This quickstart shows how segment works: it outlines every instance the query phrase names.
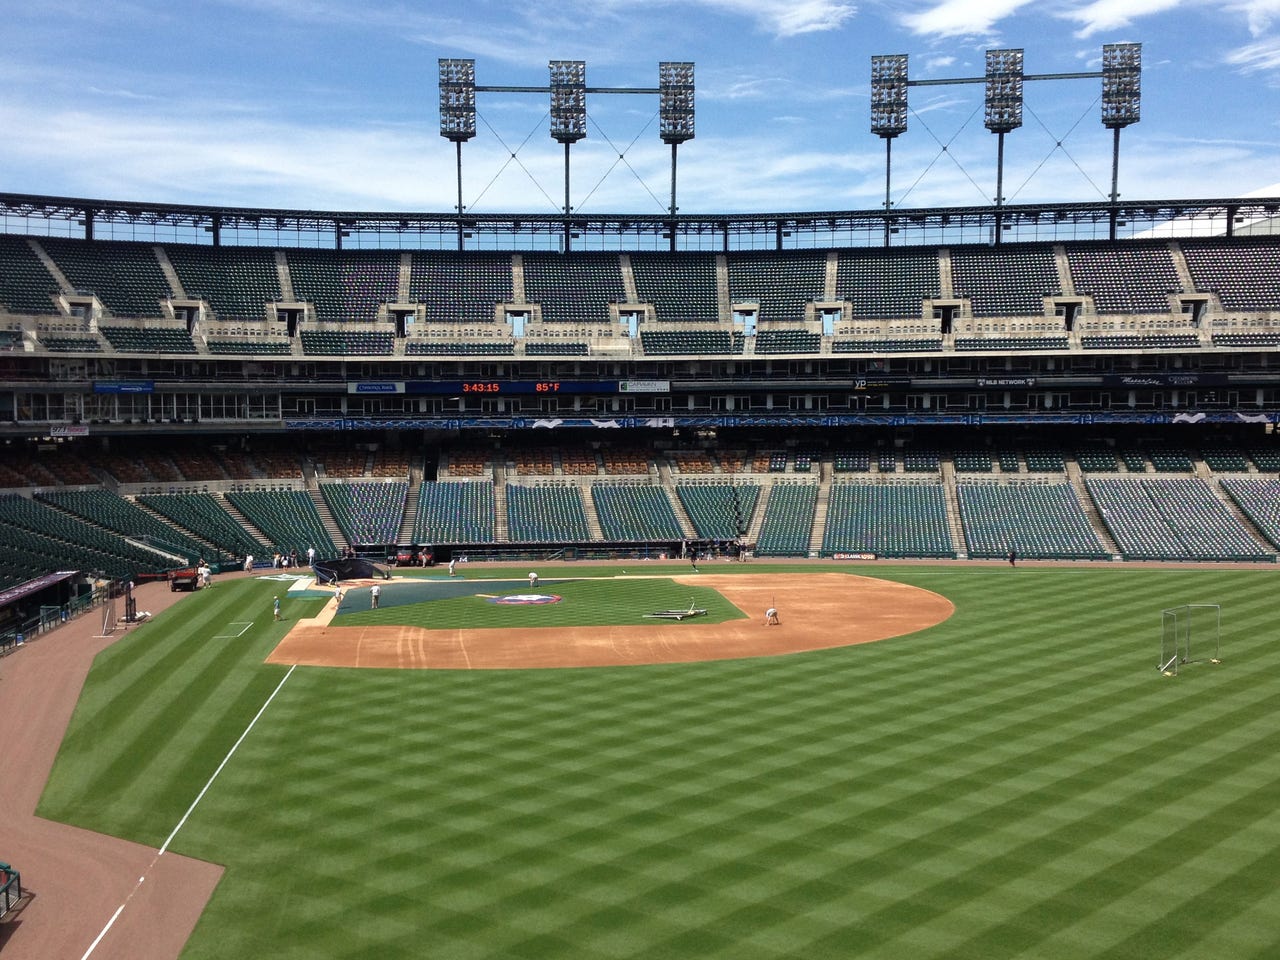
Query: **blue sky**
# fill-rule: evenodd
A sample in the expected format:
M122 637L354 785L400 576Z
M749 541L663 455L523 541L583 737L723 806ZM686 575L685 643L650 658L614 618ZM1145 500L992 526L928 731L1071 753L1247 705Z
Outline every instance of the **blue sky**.
M873 54L908 53L912 79L980 76L987 48L1022 47L1027 74L1098 70L1104 42L1143 43L1143 119L1121 135L1120 193L1127 201L1280 193L1280 0L576 0L384 2L380 0L178 0L0 0L5 39L0 70L0 190L140 201L349 210L450 210L457 201L453 146L437 134L437 57L474 58L479 84L546 85L549 59L585 59L589 86L656 86L659 60L690 60L696 64L697 138L680 148L679 202L682 212L871 209L884 202L884 143L869 132L869 62ZM1024 126L1006 139L1005 194L1009 203L1100 199L1110 190L1111 135L1099 122L1100 80L1027 82ZM893 202L899 207L987 204L995 194L996 138L982 127L982 84L912 88L909 131L894 142ZM478 136L464 146L464 202L473 211L555 212L563 198L563 151L547 134L547 97L481 93ZM592 96L588 101L588 137L573 147L572 204L583 213L662 213L669 199L669 149L657 138L657 97Z

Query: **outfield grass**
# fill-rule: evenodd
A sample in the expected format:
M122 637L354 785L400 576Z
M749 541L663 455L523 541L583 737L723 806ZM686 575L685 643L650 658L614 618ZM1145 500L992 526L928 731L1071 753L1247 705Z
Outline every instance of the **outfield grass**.
M227 864L227 872L183 957L364 958L898 958L1260 958L1280 955L1280 658L1274 614L1276 571L875 565L853 569L938 590L958 606L951 620L906 639L769 659L628 668L486 672L297 669L172 843L174 851ZM269 600L279 585L242 581L196 595L107 650L95 664L39 813L157 845L165 838L286 670L260 662L289 624L272 623ZM1173 680L1156 674L1161 608L1194 601L1223 604L1223 665L1195 665ZM255 626L237 639L209 639L252 615ZM286 619L312 614L320 601L287 601ZM758 563L722 572L767 573Z

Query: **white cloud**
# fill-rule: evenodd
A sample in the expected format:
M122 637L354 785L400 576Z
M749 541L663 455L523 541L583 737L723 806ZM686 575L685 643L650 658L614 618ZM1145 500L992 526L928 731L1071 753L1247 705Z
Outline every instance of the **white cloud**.
M1226 62L1240 67L1245 73L1280 69L1280 38L1272 38L1244 46L1226 56Z
M998 22L1015 13L1033 0L944 0L919 12L902 15L899 19L902 24L915 34L940 37L979 36L991 33Z
M1275 19L1280 19L1280 0L1238 0L1238 2L1231 2L1224 4L1227 10L1244 15L1252 36L1257 37L1265 33Z
M1086 5L1065 11L1059 15L1065 19L1079 23L1080 27L1074 34L1079 38L1086 38L1101 32L1130 26L1135 19L1174 9L1185 4L1185 0L1094 0Z

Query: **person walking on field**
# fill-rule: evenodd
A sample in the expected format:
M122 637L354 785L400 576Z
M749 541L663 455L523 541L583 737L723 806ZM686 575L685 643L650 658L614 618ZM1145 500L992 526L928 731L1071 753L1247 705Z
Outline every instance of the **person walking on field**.
M450 577L454 577L456 574L456 558L451 558L448 564L448 572Z
M281 621L281 606L279 597L275 596L273 599L273 605L274 621Z
M371 609L379 609L380 590L380 586L376 584L371 587L370 593L371 599Z

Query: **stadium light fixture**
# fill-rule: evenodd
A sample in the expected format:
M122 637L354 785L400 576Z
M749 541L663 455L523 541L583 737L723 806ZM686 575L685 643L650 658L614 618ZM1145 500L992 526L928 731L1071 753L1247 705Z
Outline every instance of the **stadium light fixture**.
M896 138L907 130L908 90L908 55L880 55L872 57L871 96L871 133L886 139Z
M891 160L892 140L907 130L908 91L908 55L879 55L872 58L871 97L871 131L885 141L886 156L885 171L885 193L884 208L887 214L891 207ZM890 241L890 224L886 215L884 231L884 240L886 247Z
M1102 64L1102 121L1104 126L1111 129L1118 129L1138 122L1141 118L1141 43L1136 43L1104 44Z
M695 137L694 63L690 62L659 62L660 136L664 143L673 144L683 143Z
M661 140L671 146L671 165L669 214L674 217L678 209L676 201L677 167L677 151L679 145L695 137L694 66L693 62L659 62L659 115ZM673 228L671 247L675 249L675 232Z
M986 84L984 124L990 132L1003 134L1021 127L1023 107L1023 61L1024 51L1020 49L998 49L986 51Z
M586 69L584 61L570 61L556 60L549 63L550 77L550 132L553 139L567 145L586 137Z
M467 59L442 59L439 62L439 113L440 135L448 140L461 143L476 136L476 96L475 61Z

